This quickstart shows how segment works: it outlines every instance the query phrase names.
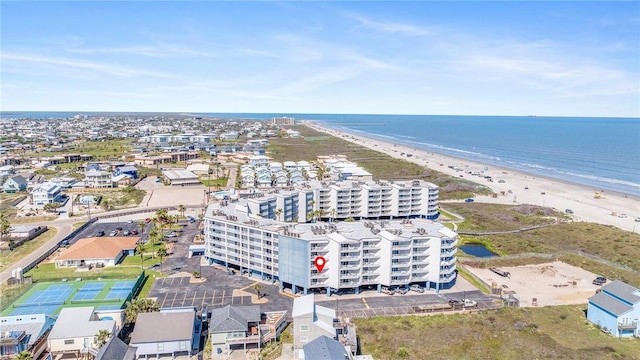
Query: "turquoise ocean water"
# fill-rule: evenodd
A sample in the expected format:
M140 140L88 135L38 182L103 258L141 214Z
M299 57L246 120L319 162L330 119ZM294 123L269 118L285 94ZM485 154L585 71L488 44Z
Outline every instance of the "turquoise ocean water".
M640 196L640 118L530 117L490 116L375 115L301 114L213 113L201 115L233 118L256 119L269 119L274 116L290 116L300 120L313 120L327 127L407 145L417 148L522 171L604 189ZM72 116L78 113L20 113L34 117L38 114L47 114L40 117Z

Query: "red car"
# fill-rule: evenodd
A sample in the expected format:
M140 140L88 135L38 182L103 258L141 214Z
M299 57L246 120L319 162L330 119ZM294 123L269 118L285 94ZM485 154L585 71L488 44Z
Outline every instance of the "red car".
M151 218L146 218L145 221L145 223L147 223L151 222Z

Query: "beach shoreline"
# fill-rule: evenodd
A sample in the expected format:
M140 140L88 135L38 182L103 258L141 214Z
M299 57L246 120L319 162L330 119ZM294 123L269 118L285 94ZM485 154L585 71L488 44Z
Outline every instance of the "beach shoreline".
M615 226L627 231L640 232L640 222L633 221L640 216L640 197L613 191L600 189L563 180L543 176L509 168L460 158L379 139L330 128L313 121L304 121L303 124L316 130L388 155L394 158L402 159L451 176L463 178L489 187L498 196L476 196L473 201L488 203L513 204L529 204L550 207L562 211L570 210L575 221L583 221ZM482 177L470 174L470 172L485 176L491 176L492 182ZM595 198L597 193L601 194L599 198ZM623 213L627 217L619 217Z

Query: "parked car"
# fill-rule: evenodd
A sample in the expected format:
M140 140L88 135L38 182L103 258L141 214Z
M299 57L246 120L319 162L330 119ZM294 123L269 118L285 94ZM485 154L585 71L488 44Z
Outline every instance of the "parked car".
M413 285L411 285L409 289L412 291L420 293L422 293L426 290L420 286L415 284Z
M128 230L124 230L123 233L124 236L128 236L132 233Z
M105 234L104 230L99 230L96 232L96 236L99 237L104 236Z
M147 218L143 221L145 221L145 223L150 223L151 222L151 218Z
M623 213L622 213L617 216L620 218L627 218L627 214Z
M130 231L131 235L137 235L139 234L138 230L134 230L136 229Z
M638 217L633 220L636 222L640 222L640 217Z
M134 222L132 219L130 219L126 222L130 224Z
M382 293L389 295L394 295L395 293L394 291L388 288L384 287L381 290Z
M465 303L461 300L455 299L450 299L449 302L450 305L454 307L459 306L463 306L464 304Z
M473 307L477 306L477 302L473 300L468 299L464 299L463 302L465 307Z
M568 214L574 214L574 211L570 209L566 209L565 212Z
M605 277L599 276L595 278L592 283L595 285L599 286L605 284L607 280Z
M165 236L165 237L170 238L178 237L176 236L178 235L174 232L172 231L168 233Z
M396 293L403 295L407 293L408 293L408 289L404 287L396 287L392 290Z
M465 199L465 202L468 203L473 203L474 201L474 199L472 198L469 198Z
M118 232L114 230L110 232L109 235L109 236L113 236L112 237L117 235L118 233Z
M65 240L61 242L60 245L60 246L65 247L69 246L69 240Z

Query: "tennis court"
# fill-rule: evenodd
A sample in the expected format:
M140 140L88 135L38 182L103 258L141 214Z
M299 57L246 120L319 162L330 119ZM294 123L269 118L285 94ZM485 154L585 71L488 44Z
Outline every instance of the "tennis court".
M49 316L55 316L63 307L74 306L92 306L98 308L119 309L123 307L125 301L130 297L136 286L136 281L109 280L89 281L61 283L40 283L36 284L28 290L10 306L1 311L1 316L16 315L24 315L44 313Z

